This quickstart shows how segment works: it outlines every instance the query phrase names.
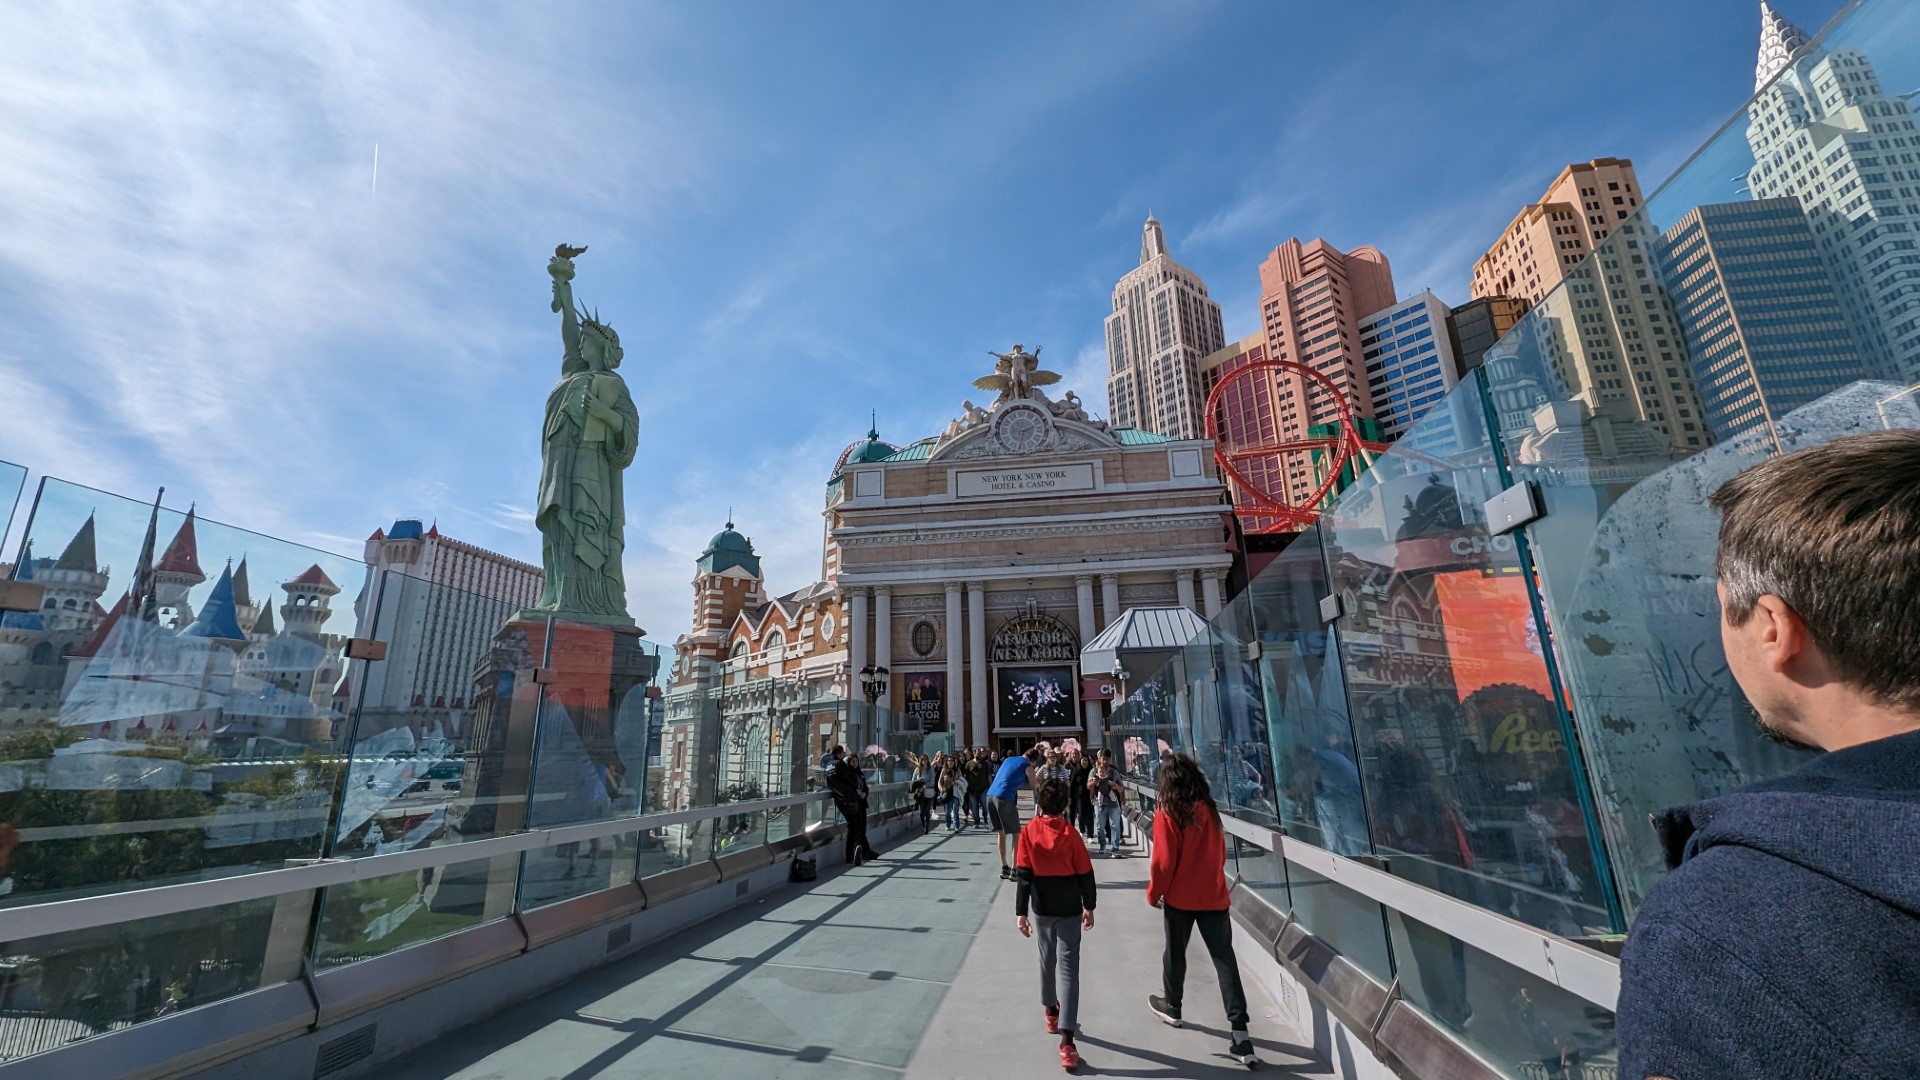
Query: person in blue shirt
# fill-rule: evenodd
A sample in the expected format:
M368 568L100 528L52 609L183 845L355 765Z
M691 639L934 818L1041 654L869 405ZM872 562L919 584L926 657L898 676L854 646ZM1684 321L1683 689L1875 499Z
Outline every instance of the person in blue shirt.
M987 791L986 805L989 822L995 831L1002 879L1012 880L1012 871L1008 858L1008 845L1017 840L1022 828L1017 801L1019 790L1029 784L1028 769L1043 759L1043 752L1035 746L1021 756L1009 757L1000 767Z

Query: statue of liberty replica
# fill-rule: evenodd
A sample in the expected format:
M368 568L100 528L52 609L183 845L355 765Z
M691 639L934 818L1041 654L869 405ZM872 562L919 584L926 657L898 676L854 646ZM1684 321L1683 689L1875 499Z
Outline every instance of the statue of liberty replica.
M547 398L542 429L542 465L535 522L542 536L545 591L535 614L599 625L630 627L622 564L624 545L623 471L635 458L638 414L624 380L616 372L624 354L617 333L594 313L576 309L572 289L575 258L587 249L560 244L547 267L553 283L552 311L560 314L564 351L560 379Z

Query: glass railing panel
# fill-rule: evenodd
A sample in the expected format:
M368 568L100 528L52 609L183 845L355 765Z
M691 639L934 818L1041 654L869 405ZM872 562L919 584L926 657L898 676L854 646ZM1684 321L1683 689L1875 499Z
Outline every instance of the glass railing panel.
M0 1064L246 992L300 977L314 894L304 893L136 920L112 926L0 944L0 964L6 972L4 1009L0 1009Z
M328 889L314 945L313 964L321 970L368 959L512 915L520 858L517 854L467 861L414 872L379 876Z
M631 630L555 621L548 636L545 682L535 741L528 824L532 829L584 824L639 815L655 731L654 714L663 698L658 685L664 674L662 649ZM530 851L526 857L521 906L529 908L606 888L609 883L632 880L637 861L632 835L614 835Z
M687 866L710 857L713 843L714 819L706 819L692 822L678 822L647 828L636 834L637 876L643 879Z
M1882 157L1920 136L1909 101L1896 88L1920 74L1920 41L1903 4L1869 0L1851 7L1636 210L1609 210L1611 232L1568 278L1489 353L1485 368L1511 473L1539 485L1547 513L1526 530L1623 911L1630 917L1665 866L1648 814L1781 774L1806 759L1761 737L1722 657L1713 565L1719 519L1706 500L1734 473L1766 456L1861 431L1915 425L1914 387L1920 383L1920 331L1906 294L1920 194L1886 181ZM1807 91L1838 73L1838 89L1828 101Z
M1229 833L1228 842L1229 875L1237 874L1240 882L1279 912L1289 911L1292 902L1288 888L1287 867L1284 859L1280 853Z
M39 902L270 868L320 854L338 774L337 701L354 614L342 591L359 586L358 564L345 558L48 477L41 482L15 578L45 591L38 611L0 615L7 644L0 658L0 820L19 843L0 862L0 904Z
M1322 519L1332 591L1342 608L1337 628L1374 849L1398 875L1569 936L1612 928L1605 882L1588 827L1526 576L1511 538L1488 531L1483 504L1504 487L1484 425L1471 408L1452 407L1477 392L1471 380L1407 434L1428 450L1395 450L1378 459Z
M1331 594L1319 525L1302 533L1269 563L1242 594L1249 607L1257 636L1260 707L1267 719L1268 757L1274 764L1278 825L1287 835L1344 856L1369 852L1370 838L1337 635L1320 617L1320 599Z
M0 461L0 544L5 544L12 539L11 529L13 517L24 489L28 471L25 467L10 462ZM11 551L12 547L8 545L0 550ZM11 576L7 573L0 573L0 577Z
M374 575L355 636L383 645L385 654L349 675L350 759L331 855L353 857L460 842L513 832L527 827L525 793L535 734L536 670L544 664L546 621L513 619L513 603L389 570Z
M348 678L348 764L328 853L337 858L357 858L461 843L519 832L529 827L527 790L538 737L543 685L538 674L548 663L549 621L519 618L512 602L391 570L372 573L354 636L385 647L381 658L356 666ZM323 967L365 959L512 914L517 901L519 854L471 860L417 873L383 876L325 890L314 962Z
M1613 1077L1617 1059L1613 1043L1613 1014L1563 989L1401 913L1392 911L1388 918L1401 998L1510 1077Z
M1521 465L1518 471L1540 483L1548 516L1528 528L1552 623L1561 629L1555 643L1623 899L1629 915L1665 870L1665 856L1648 816L1666 807L1698 801L1792 769L1810 756L1769 739L1760 729L1725 663L1714 564L1719 517L1706 501L1713 491L1743 468L1769 455L1885 427L1920 428L1920 406L1912 392L1885 382L1859 382L1786 414L1775 424L1777 437L1733 439L1650 472L1597 452L1584 460Z
M1394 957L1390 949L1383 908L1379 903L1332 880L1296 864L1285 867L1294 920L1308 932L1345 957L1382 985L1391 985L1394 975Z
M1223 759L1219 767L1215 795L1222 808L1249 821L1273 827L1279 821L1280 795L1272 749L1273 715L1267 710L1258 650L1249 648L1257 642L1253 595L1243 591L1210 622L1208 632L1188 646L1190 655L1203 639L1209 652Z
M767 843L769 814L765 810L724 815L716 821L712 835L712 856L718 857L759 847Z

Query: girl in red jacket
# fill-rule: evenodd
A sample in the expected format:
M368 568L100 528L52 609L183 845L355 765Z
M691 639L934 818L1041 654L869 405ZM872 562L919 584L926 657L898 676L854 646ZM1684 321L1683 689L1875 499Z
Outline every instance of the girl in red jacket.
M1215 966L1231 1031L1230 1056L1250 1067L1258 1063L1248 1029L1249 1011L1233 947L1228 888L1224 874L1225 845L1219 817L1207 780L1193 757L1173 755L1163 760L1158 782L1158 801L1153 826L1148 902L1164 912L1163 994L1149 997L1150 1008L1167 1024L1180 1027L1187 949L1196 926Z

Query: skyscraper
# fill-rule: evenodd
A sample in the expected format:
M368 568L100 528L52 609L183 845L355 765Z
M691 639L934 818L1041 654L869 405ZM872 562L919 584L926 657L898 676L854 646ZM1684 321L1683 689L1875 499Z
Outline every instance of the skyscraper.
M1526 301L1515 297L1496 295L1474 299L1451 310L1447 321L1449 338L1458 367L1459 376L1464 378L1467 372L1480 366L1487 351L1525 316L1528 306Z
M1516 296L1540 310L1533 325L1565 396L1582 400L1597 414L1603 401L1626 401L1626 412L1611 408L1607 413L1650 423L1680 449L1701 449L1710 442L1686 361L1684 340L1666 296L1652 271L1660 235L1638 213L1640 189L1630 160L1601 158L1565 166L1539 201L1522 208L1495 244L1475 262L1472 284L1474 297Z
M1143 228L1140 264L1120 279L1112 293L1113 310L1105 322L1109 370L1108 390L1112 425L1139 428L1177 439L1201 438L1203 396L1199 375L1200 360L1225 345L1220 306L1210 298L1203 280L1170 256L1160 222L1149 215Z
M1438 402L1458 383L1458 365L1446 327L1450 308L1428 290L1363 318L1358 325L1372 413L1385 440L1398 439L1428 409Z
M1843 306L1799 201L1790 197L1696 207L1666 232L1661 262L1688 340L1691 363L1707 422L1717 441L1752 431L1770 431L1774 419L1852 381L1870 377L1869 366L1856 346Z
M384 662L356 666L350 674L349 700L358 704L361 736L405 725L417 735L465 736L465 721L475 697L477 671L494 646L495 636L515 611L538 604L545 580L542 569L440 534L436 526L403 518L367 538L364 557L369 569L367 586L355 602L356 636L390 643Z
M1235 372L1266 359L1266 334L1260 331L1207 355L1201 362L1202 397L1210 398L1221 383L1232 380L1215 405L1212 418L1219 449L1233 455L1235 450L1272 445L1280 440L1276 382L1270 375L1233 378ZM1233 457L1234 467L1264 491L1281 491L1284 462L1279 454ZM1257 534L1278 526L1277 520L1253 512L1251 499L1236 475L1225 474L1243 529Z
M1372 417L1373 399L1368 391L1359 331L1359 316L1391 306L1395 299L1390 267L1385 256L1373 247L1359 247L1344 254L1320 238L1304 244L1296 237L1277 247L1260 266L1262 323L1268 358L1298 362L1323 374L1356 417ZM1339 403L1317 384L1310 388L1304 375L1282 374L1274 385L1276 434L1280 441L1307 439L1311 426L1340 420ZM1296 507L1311 497L1317 483L1311 454L1288 453L1280 467L1287 500Z
M1920 381L1920 249L1916 249L1915 227L1920 223L1920 131L1906 96L1885 93L1867 56L1855 48L1809 49L1806 36L1762 3L1762 37L1756 73L1760 85L1748 108L1747 140L1756 162L1746 177L1752 199L1798 198L1860 347L1882 375L1909 382Z

